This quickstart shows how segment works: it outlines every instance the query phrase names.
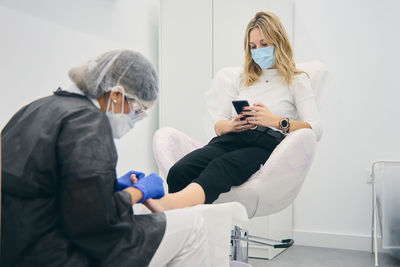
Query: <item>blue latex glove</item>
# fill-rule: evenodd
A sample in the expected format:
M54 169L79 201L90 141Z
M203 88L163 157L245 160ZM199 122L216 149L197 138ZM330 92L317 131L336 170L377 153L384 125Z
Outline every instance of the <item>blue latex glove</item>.
M132 186L140 190L143 194L143 198L137 203L141 203L145 201L150 198L157 199L158 199L164 196L165 194L163 185L163 181L161 177L154 173L151 174L141 179L135 184Z
M145 175L144 173L132 170L133 171L130 171L124 175L118 178L117 177L117 182L116 186L115 191L120 191L128 187L132 187L134 184L131 182L130 177L133 174L135 174L138 180L139 180L145 177Z

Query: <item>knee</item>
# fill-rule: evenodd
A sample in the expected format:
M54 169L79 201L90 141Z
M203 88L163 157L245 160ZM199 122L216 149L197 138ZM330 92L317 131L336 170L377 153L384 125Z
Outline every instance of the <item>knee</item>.
M170 186L174 186L178 184L181 184L184 178L184 166L182 166L182 164L177 163L170 168L167 177L167 184Z

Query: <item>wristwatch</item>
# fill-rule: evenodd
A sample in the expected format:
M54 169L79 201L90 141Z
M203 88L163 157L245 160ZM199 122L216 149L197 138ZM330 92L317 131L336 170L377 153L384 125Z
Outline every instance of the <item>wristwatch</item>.
M289 132L290 128L290 122L289 118L282 118L279 122L279 129L281 129L285 134Z

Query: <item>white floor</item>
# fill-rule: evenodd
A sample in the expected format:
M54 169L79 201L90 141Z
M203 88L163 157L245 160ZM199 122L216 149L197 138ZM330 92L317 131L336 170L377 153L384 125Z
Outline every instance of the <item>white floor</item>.
M336 249L323 248L300 246L293 246L272 260L249 259L249 263L254 267L311 267L374 267L374 257L371 253L363 251L344 250ZM379 253L379 267L400 267L400 260L392 257L389 254Z

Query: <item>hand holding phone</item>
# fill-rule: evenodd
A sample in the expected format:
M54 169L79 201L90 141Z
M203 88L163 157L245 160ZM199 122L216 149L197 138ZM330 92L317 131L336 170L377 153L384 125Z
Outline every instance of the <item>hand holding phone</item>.
M245 106L249 106L249 102L246 100L233 100L232 103L238 115L239 114L243 111L243 109ZM247 118L245 117L250 117L250 115L247 115L243 117L239 120L244 120Z
M235 109L238 114L232 121L231 128L232 128L231 132L242 132L250 129L254 129L254 127L258 127L252 123L248 123L246 119L248 117L252 117L252 115L246 115L240 114L244 111L243 108L249 106L250 106L248 101L246 100L233 100L232 103Z

